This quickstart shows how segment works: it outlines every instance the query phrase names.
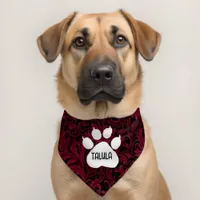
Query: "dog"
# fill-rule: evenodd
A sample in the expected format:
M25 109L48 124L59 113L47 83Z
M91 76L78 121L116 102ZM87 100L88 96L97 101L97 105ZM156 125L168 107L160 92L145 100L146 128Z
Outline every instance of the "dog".
M72 116L78 119L86 120L95 119L103 119L111 117L122 118L130 115L135 112L140 105L142 93L142 71L139 59L139 54L147 61L152 61L159 49L161 39L161 35L151 27L143 22L135 19L127 11L120 10L112 13L85 14L74 12L60 22L47 29L42 35L37 38L37 42L40 52L47 62L53 62L60 54L61 58L61 65L58 71L57 76L58 101L67 112ZM53 188L58 200L170 200L171 196L167 184L158 167L155 150L150 135L150 130L144 118L142 117L145 133L145 145L142 153L140 156L123 176L115 183L105 195L101 197L92 190L65 164L58 151L59 136L54 148L54 150L51 167L51 176ZM101 90L99 84L104 86ZM91 67L98 66L95 68Z

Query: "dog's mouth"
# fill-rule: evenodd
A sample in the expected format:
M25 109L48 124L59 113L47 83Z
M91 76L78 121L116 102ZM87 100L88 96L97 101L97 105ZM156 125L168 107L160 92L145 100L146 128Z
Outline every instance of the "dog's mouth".
M121 92L121 94L115 95L112 94L104 90L100 90L90 97L87 97L79 96L80 102L84 105L88 105L93 101L109 101L115 104L116 104L120 103L123 98L124 94L124 91Z

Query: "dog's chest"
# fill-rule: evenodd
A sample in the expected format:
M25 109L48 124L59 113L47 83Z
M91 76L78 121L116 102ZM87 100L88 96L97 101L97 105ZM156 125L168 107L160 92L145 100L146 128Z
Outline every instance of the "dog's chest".
M147 189L144 182L145 178L145 174L146 174L143 169L132 166L126 174L114 185L104 197L99 197L97 194L94 199L90 199L93 200L147 200L145 197L145 193L147 193Z

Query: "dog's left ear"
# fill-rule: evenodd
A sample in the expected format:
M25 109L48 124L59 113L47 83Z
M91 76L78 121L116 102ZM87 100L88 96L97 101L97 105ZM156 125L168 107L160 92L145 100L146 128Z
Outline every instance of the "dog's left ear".
M70 25L72 21L75 17L76 13L73 13L66 18L64 19L60 22L54 25L49 28L40 36L37 39L38 49L39 47L40 52L46 60L48 62L53 62L57 57L61 51L63 46L65 35L66 32Z
M140 21L136 20L128 13L122 10L120 10L121 13L130 25L133 36L134 36L136 48L137 48L139 52L145 60L149 61L153 60L153 59L157 52L158 52L161 40L161 35L156 31L148 25Z

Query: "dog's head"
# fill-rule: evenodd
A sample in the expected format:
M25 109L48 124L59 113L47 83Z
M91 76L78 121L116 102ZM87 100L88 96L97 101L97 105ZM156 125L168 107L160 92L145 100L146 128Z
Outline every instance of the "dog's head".
M39 48L41 53L48 62L53 62L60 53L62 60L61 67L58 76L59 100L65 109L76 104L79 109L83 109L100 104L101 105L106 104L107 111L109 106L122 105L122 100L124 100L124 105L133 97L132 102L136 105L140 95L140 92L136 94L141 78L141 69L138 60L138 53L146 60L151 62L158 50L160 42L160 34L143 22L135 20L131 15L121 9L120 11L114 13L94 14L87 14L73 13L59 23L54 25L45 31L37 40ZM134 96L129 94L134 94L139 96Z

